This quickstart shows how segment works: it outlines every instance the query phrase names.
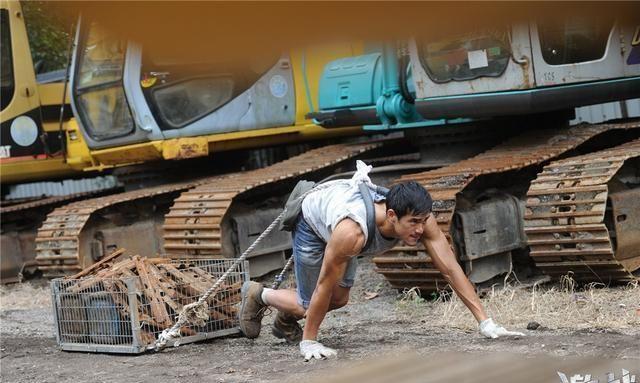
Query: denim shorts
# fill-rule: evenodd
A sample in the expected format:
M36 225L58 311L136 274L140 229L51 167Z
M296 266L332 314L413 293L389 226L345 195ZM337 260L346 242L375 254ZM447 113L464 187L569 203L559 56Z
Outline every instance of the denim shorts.
M317 283L323 261L326 244L323 239L318 236L308 224L301 214L298 219L295 230L292 233L294 268L297 289L298 303L307 310ZM349 288L353 286L357 267L357 257L352 257L348 264L344 275L339 284L342 287Z

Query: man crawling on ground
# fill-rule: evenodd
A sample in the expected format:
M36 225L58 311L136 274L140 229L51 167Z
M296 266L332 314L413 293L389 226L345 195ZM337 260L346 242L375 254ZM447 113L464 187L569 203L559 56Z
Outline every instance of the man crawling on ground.
M370 190L375 212L375 224L374 237L368 241L367 213L363 196L352 180L337 180L331 185L308 195L302 202L302 210L292 234L296 290L264 288L261 284L251 281L245 282L242 289L242 303L240 311L240 327L246 337L257 338L260 332L264 309L268 306L278 309L272 329L274 335L292 344L299 343L300 351L305 360L326 358L336 355L336 350L325 346L317 341L319 328L327 312L346 306L356 273L358 255L379 255L392 248L401 241L411 246L421 242L435 265L478 322L480 333L489 338L524 334L505 330L487 316L473 286L459 265L444 234L438 227L435 217L431 214L432 200L426 189L415 181L411 181L395 184L385 196ZM306 317L304 331L297 322Z

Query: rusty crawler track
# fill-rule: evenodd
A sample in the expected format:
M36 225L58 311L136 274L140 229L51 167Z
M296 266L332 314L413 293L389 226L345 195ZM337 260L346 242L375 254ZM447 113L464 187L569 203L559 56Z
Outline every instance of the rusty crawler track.
M56 209L48 215L36 238L36 259L41 270L47 275L58 275L79 270L90 265L93 261L81 237L88 228L87 222L98 211L119 204L160 196L166 194L184 192L166 217L164 238L167 242L166 249L175 254L180 249L207 249L213 252L221 250L221 244L215 239L220 237L219 223L234 196L255 187L320 169L347 159L380 146L377 142L368 144L336 145L316 149L265 168L246 172L210 177L191 182L178 183L76 202ZM186 204L193 207L188 212L180 209ZM187 238L179 237L183 233ZM200 241L194 245L194 241Z
M179 183L127 192L109 196L75 202L56 209L48 215L44 223L38 230L36 241L36 259L39 268L45 275L54 276L78 271L92 264L91 257L80 256L88 251L81 243L81 236L91 215L103 209L119 204L183 190L196 186L197 182L192 183Z
M18 203L0 206L0 215L2 219L2 234L0 235L2 244L2 251L7 253L2 256L2 267L1 276L3 283L21 280L23 271L32 272L35 268L36 247L34 242L38 228L43 222L48 214L57 207L79 200L113 193L115 189L103 190L42 198L36 198Z
M530 248L530 255L540 269L553 277L570 274L574 279L586 282L630 281L636 279L631 273L640 266L640 226L637 216L630 211L640 209L640 189L624 190L618 193L612 193L608 184L628 159L640 157L640 140L635 140L617 147L549 163L532 183L527 194L525 217L525 230ZM613 219L608 228L604 223L609 197Z
M511 139L496 147L473 157L445 167L425 172L403 176L399 181L416 180L426 187L434 199L433 212L439 226L451 243L450 229L456 205L456 195L461 192L478 176L504 172L541 164L554 158L601 134L611 130L640 128L640 121L624 123L578 126L562 130L542 130L530 131ZM423 292L434 291L445 287L446 283L420 244L418 247L410 246L398 246L383 256L375 257L376 271L384 275L393 287L399 289L417 287Z

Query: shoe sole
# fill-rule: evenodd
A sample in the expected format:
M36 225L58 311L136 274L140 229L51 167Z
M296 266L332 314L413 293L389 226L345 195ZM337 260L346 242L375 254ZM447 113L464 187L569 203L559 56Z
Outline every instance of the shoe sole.
M244 311L245 307L245 303L248 299L247 295L249 287L252 284L248 281L244 282L241 288L241 295L242 299L240 309L238 315L238 319L240 331L246 336L246 332L244 327L243 324L242 318Z

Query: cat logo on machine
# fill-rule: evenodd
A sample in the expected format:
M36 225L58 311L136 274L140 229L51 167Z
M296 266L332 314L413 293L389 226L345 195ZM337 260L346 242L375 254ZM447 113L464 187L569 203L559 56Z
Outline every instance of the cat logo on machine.
M11 157L10 156L10 152L11 146L9 145L3 145L1 146L0 147L0 159L7 158Z

